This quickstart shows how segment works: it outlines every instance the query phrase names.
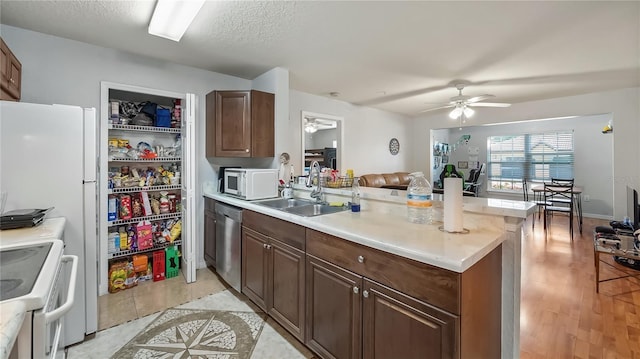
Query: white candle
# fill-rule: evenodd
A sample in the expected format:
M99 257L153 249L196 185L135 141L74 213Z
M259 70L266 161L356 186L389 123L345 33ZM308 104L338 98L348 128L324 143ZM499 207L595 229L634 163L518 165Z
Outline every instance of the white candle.
M463 201L462 178L444 178L444 185L444 230L448 232L459 232L463 231Z

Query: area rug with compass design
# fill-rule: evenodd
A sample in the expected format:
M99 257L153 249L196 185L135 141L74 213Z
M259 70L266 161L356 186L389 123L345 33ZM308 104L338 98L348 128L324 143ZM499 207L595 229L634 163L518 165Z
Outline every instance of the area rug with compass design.
M112 356L112 358L203 358L228 359L241 359L250 357L265 322L264 314L259 314L252 312L187 309L172 308L163 312L152 322L129 342Z

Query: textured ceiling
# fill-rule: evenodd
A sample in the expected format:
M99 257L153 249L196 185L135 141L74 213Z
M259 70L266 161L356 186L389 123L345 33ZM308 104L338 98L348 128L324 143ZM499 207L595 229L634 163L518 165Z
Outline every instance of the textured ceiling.
M631 87L640 86L640 2L516 1L512 2L402 1L207 1L180 43L147 35L147 26L156 1L15 1L1 0L0 5L0 21L4 24L98 45L146 55L200 68L250 79L274 67L289 68L292 89L328 97L330 92L339 92L338 99L410 115L446 102L457 93L453 85L460 80L467 82L466 95L494 94L493 102L520 102Z

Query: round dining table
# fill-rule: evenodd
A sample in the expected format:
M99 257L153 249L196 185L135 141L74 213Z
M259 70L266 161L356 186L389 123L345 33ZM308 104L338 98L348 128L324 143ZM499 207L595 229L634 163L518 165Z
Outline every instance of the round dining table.
M579 186L573 186L571 191L573 200L574 201L578 218L579 231L582 233L583 221L582 210L581 195L583 191L583 188ZM531 190L534 196L534 200L537 202L541 202L544 195L545 188L544 184L537 185L531 186ZM547 184L547 188L554 189L554 187ZM563 187L555 187L560 191Z

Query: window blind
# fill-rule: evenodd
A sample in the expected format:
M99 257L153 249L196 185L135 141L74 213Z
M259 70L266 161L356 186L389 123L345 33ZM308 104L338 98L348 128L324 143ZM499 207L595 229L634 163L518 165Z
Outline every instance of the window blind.
M572 130L556 132L499 136L490 136L488 140L488 184L490 189L511 190L522 190L522 180L525 179L529 182L543 182L548 181L552 178L573 178L574 158L574 138Z

